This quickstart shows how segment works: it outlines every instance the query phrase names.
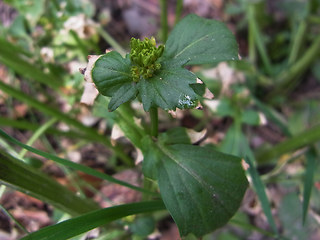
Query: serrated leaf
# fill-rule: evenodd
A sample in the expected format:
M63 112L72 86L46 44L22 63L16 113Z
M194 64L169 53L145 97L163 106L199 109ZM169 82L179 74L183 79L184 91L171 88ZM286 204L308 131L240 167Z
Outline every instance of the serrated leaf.
M95 63L92 73L93 82L94 82L99 92L103 95L107 96L112 97L116 91L120 89L124 84L132 83L132 80L130 72L131 63L129 58L123 58L118 52L112 51L108 53L99 57Z
M159 107L165 110L187 109L196 107L199 99L205 91L205 85L197 83L197 79L194 74L183 68L186 65L212 63L229 60L234 60L238 59L238 49L236 41L233 35L223 23L213 20L204 19L195 15L189 15L182 20L175 28L167 41L163 55L161 57L157 56L155 65L145 66L149 61L149 57L142 54L133 58L137 61L132 63L130 59L136 53L137 49L133 49L130 57L122 58L120 54L116 52L110 52L100 57L96 62L92 72L92 77L95 84L101 94L107 96L116 96L111 101L110 110L114 110L121 104L132 99L138 94L143 104L144 110L148 112L151 107ZM123 84L127 84L125 88L120 89ZM138 49L142 52L148 49ZM138 63L145 67L136 66ZM134 88L136 82L137 92ZM139 59L144 56L146 59Z
M230 30L221 22L214 20L205 19L193 14L186 17L178 23L171 33L166 43L163 58L175 60L173 61L177 62L189 61L185 65L205 64L238 59L238 48L236 40Z
M194 91L190 86L190 84L195 84L197 78L194 74L187 70L183 68L170 66L169 64L163 64L163 68L159 72L158 74L153 77L149 79L141 79L139 83L137 84L142 101L143 105L145 111L149 111L150 107L159 107L166 110L174 110L177 108L183 109L188 108L193 108L198 98L197 94Z
M157 167L157 176L161 195L166 206L179 228L180 234L184 236L190 233L200 236L210 232L224 225L232 217L239 207L247 186L247 181L243 170L240 163L240 158L214 151L211 147L203 147L184 144L178 144L169 146L165 146L158 143L157 145L160 155L158 159L159 163Z

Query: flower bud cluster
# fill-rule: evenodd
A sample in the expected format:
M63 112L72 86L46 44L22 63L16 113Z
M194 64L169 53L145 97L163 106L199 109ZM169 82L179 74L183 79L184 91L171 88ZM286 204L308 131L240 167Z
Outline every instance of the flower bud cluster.
M135 82L139 81L141 76L146 79L151 78L155 72L161 68L161 63L156 62L162 54L164 50L164 45L160 45L156 48L156 42L154 37L146 38L142 41L138 39L132 38L130 42L131 51L130 54L130 58L133 65L131 68L131 74Z

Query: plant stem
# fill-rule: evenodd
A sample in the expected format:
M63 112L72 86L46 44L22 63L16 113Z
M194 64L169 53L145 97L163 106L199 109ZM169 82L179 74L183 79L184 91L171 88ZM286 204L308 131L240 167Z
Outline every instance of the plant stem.
M158 109L154 107L152 108L150 108L150 112L151 126L151 136L156 137L158 136Z
M106 32L103 28L99 27L98 26L97 30L104 40L113 48L123 56L127 53L126 52L121 45L118 44L117 41L114 40L111 35L108 35L110 34Z
M58 120L55 118L53 118L47 122L38 129L37 130L28 141L26 144L32 146L35 141L50 127ZM27 150L26 149L22 149L19 154L20 159L21 158L25 158L24 157L27 152Z
M294 63L297 59L304 39L305 39L305 34L307 30L307 24L305 20L301 22L300 23L298 29L293 40L292 47L288 60L288 64L290 65Z
M161 10L161 31L162 29L161 38L163 43L165 43L167 39L168 34L168 30L167 13L167 0L160 0Z
M248 45L249 45L248 49L248 53L249 61L253 64L255 65L256 61L256 50L254 42L255 42L254 31L254 27L253 25L254 21L252 20L254 12L253 6L249 5L248 8L247 12L248 18Z
M47 105L16 89L9 86L9 85L5 84L0 80L0 89L15 98L16 98L30 106L35 108L43 113L55 118L60 121L67 123L67 124L76 128L86 135L88 138L101 143L113 150L116 155L123 160L123 162L130 166L132 163L132 159L125 154L119 146L113 147L109 139L102 135L101 135L95 130L91 128L84 125L78 121L72 118L58 110Z
M270 60L268 56L266 48L258 25L255 17L256 13L254 4L249 4L248 9L248 18L250 29L252 32L252 36L253 34L251 41L254 39L254 40L256 44L256 46L261 56L262 61L268 74L271 74L272 70L272 68ZM254 57L252 56L251 56L252 58Z
M179 22L181 15L183 7L183 0L177 0L176 6L175 19L175 24L177 24Z
M16 225L24 232L28 234L29 233L27 229L21 224L20 223L15 217L0 204L0 209L2 209L2 210Z
M320 140L320 125L316 125L300 134L293 137L287 140L282 142L270 149L265 150L260 152L256 155L256 158L259 163L270 162L271 162L273 158L278 157L281 155L294 150L307 146L316 142Z
M285 91L292 89L292 87L296 86L297 82L302 79L296 77L299 75L303 73L318 56L318 55L320 51L320 36L317 36L317 37L313 42L312 44L306 52L300 59L287 70L284 70L277 78L277 88L267 96L267 99L272 99L273 97L278 95Z

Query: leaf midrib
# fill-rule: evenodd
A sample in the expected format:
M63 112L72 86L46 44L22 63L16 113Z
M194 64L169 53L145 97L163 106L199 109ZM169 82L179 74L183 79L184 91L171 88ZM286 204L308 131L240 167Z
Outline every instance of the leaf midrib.
M179 56L188 49L197 43L201 41L205 38L209 36L210 34L207 34L197 40L193 42L188 45L178 53L173 57L176 58ZM210 33L212 34L214 33Z

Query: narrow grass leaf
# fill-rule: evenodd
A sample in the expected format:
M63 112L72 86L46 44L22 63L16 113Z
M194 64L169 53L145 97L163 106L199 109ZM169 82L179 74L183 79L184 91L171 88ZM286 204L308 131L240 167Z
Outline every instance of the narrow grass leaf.
M2 117L0 115L0 126L5 126L12 127L18 129L35 131L39 128L39 124L35 123L32 123L29 121L19 119L19 120ZM83 134L70 130L66 131L62 131L55 128L49 127L51 128L46 129L46 133L59 136L65 136L65 137L81 139L86 140L94 140L93 138L89 138L87 135Z
M33 145L33 144L47 129L48 128L54 124L57 120L54 118L53 118L47 122L39 127L31 137L28 141L26 145ZM28 150L24 149L23 148L19 154L19 157L22 158L24 157Z
M78 215L97 209L99 205L87 199L83 199L77 196L72 192L44 174L10 155L0 148L0 183L14 188L20 191L49 203L58 208L72 215Z
M0 209L2 209L2 210L18 227L19 228L24 232L27 233L29 233L23 225L21 224L20 223L9 211L7 211L5 207L3 207L0 203Z
M25 77L39 82L56 89L62 84L57 80L58 78L52 74L45 73L34 64L29 63L29 62L21 57L20 54L19 48L10 43L4 39L0 37L0 61L16 72Z
M258 100L259 99L254 98L253 100L255 103L261 110L266 116L269 119L278 126L281 130L287 137L291 137L292 135L289 130L287 122L285 122L284 118L283 118L276 112L274 108L270 107L267 105Z
M296 150L314 143L318 141L320 141L320 124L319 124L305 131L300 134L296 135L291 138L280 143L270 149L268 149L261 151L257 153L256 158L259 163L268 162L272 161L272 159L288 152Z
M65 240L83 233L100 226L111 222L118 219L131 215L160 210L166 209L162 201L149 201L147 202L143 202L127 204L117 206L99 210L88 213L83 215L42 229L36 232L32 233L21 239L22 240Z
M113 147L109 139L102 135L92 128L88 127L84 125L78 121L63 113L57 109L51 107L35 99L20 91L15 89L0 81L0 89L10 95L22 101L28 105L35 108L40 111L50 116L57 118L57 120L61 120L69 125L74 127L86 134L89 138L101 143L107 146L114 151L116 155L120 157L123 161L132 163L132 160L118 147Z
M31 147L22 143L8 135L3 131L0 128L0 136L8 141L21 147L28 150L29 151L56 162L63 165L74 169L88 174L120 185L125 186L134 190L146 193L150 193L152 193L148 191L142 188L135 186L112 177L108 175L95 170L89 167L79 164L73 162L56 156Z
M267 52L263 37L259 28L258 22L256 19L256 15L257 11L254 3L252 3L248 5L248 10L247 12L249 24L249 31L251 31L255 41L255 44L260 55L263 63L268 73L271 74L272 72L272 67L271 62L267 53Z
M81 123L58 110L45 104L18 90L13 88L6 84L2 81L0 81L0 89L2 90L13 97L14 97L22 101L28 105L35 108L40 111L46 114L56 118L76 128L77 128L90 136L97 139L101 139L101 137L103 137L93 130L91 128L87 127ZM108 146L111 146L111 143L107 141L107 139L104 140Z
M261 204L263 210L267 218L269 224L275 234L278 235L278 231L273 217L272 214L270 205L265 189L265 187L262 181L251 157L246 157L245 160L249 166L248 170L247 171L250 176L252 179L252 183L256 193L257 194Z
M317 155L313 148L306 153L307 165L306 169L304 182L303 199L303 224L305 224L307 214L309 205L310 198L312 190L313 184L313 179L316 168L316 161Z
M242 229L246 229L250 231L251 232L255 231L260 233L266 236L270 237L274 237L274 234L265 230L248 223L232 218L229 223L230 224L241 227Z

